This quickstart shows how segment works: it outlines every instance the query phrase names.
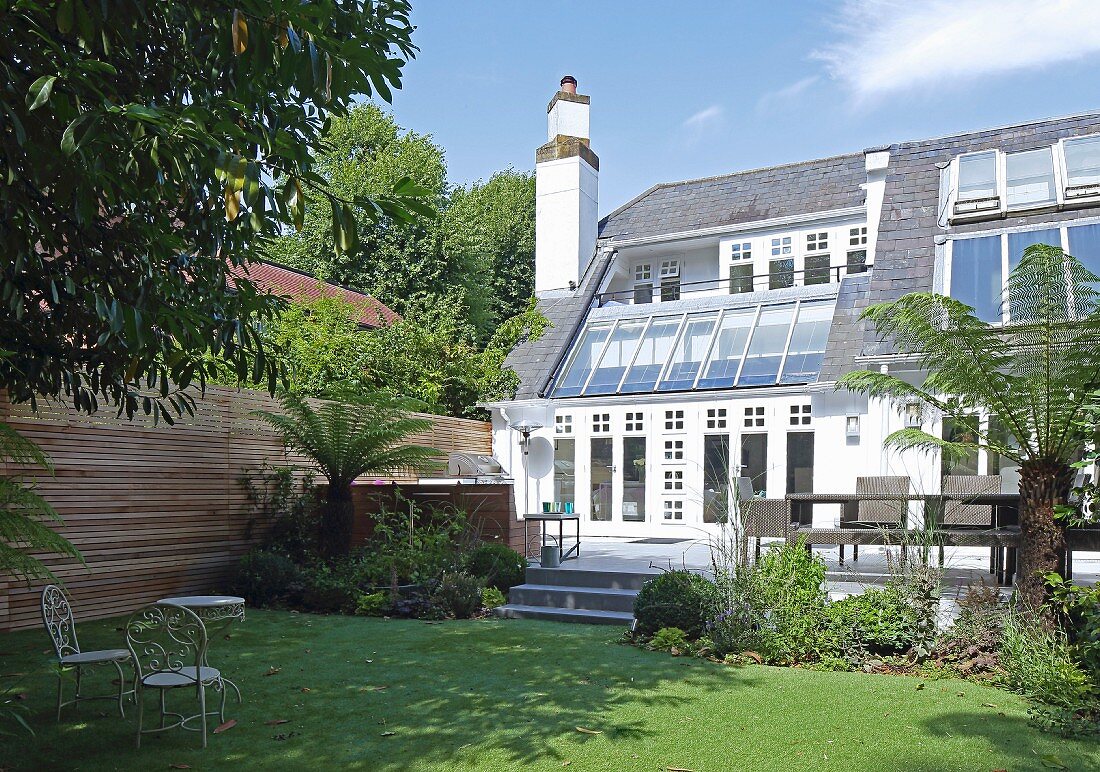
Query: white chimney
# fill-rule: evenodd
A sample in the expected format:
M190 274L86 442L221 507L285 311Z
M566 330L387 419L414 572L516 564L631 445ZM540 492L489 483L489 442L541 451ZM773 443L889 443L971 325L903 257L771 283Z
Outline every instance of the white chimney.
M598 179L599 159L589 146L589 123L590 97L576 93L577 80L570 75L561 79L561 87L548 106L548 142L538 149L536 156L536 261L535 292L540 295L557 290L567 290L578 283L594 254L598 222Z

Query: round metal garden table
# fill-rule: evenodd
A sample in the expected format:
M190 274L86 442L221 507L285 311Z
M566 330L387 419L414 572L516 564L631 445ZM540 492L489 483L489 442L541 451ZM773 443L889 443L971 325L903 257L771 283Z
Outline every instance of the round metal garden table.
M201 619L207 630L208 647L204 657L203 665L208 666L209 641L215 633L221 635L236 621L244 621L245 601L243 597L218 595L195 595L162 598L159 602L178 605L190 609ZM240 704L242 700L240 691L234 682L223 676L223 682L233 688Z

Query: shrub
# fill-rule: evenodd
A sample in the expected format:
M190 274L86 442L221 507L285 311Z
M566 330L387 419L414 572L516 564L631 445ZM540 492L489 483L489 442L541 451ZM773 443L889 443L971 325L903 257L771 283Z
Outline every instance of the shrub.
M433 599L440 609L458 619L469 619L481 609L482 601L482 584L480 579L461 572L445 574L434 595Z
M389 613L392 608L392 603L388 593L381 591L377 592L360 594L357 600L355 614L361 616L384 616Z
M301 604L305 610L326 613L352 613L356 610L360 593L358 589L345 573L337 571L324 564L317 564L304 569L304 587L302 593Z
M675 654L686 652L690 647L690 643L684 631L678 628L672 627L668 627L659 629L648 643L648 648L655 651L669 651Z
M826 571L825 563L820 557L809 553L801 539L771 547L758 563L755 582L761 611L754 648L769 663L787 664L818 659L822 645L822 624L825 612L826 596L822 588Z
M869 589L859 595L855 595L827 604L825 614L827 629L832 641L842 655L863 651L876 655L890 655L903 653L909 650L916 639L918 619L917 614L903 593L893 586L882 589Z
M1007 686L1033 699L1054 707L1074 711L1086 708L1095 702L1094 685L1085 671L1075 662L1068 639L1063 631L1047 631L1038 620L1015 612L1006 619L1001 653L1001 662Z
M481 543L465 558L464 567L466 572L483 580L485 584L505 593L513 587L524 583L527 565L527 561L521 554L501 543Z
M1100 682L1100 586L1087 587L1074 585L1057 574L1053 573L1046 576L1046 581L1053 591L1051 604L1057 613L1058 619L1075 651L1078 660L1095 681Z
M232 584L233 592L243 597L249 605L260 607L296 600L302 589L302 571L290 558L275 552L259 549L254 549L242 557Z
M504 594L497 587L487 587L482 590L481 597L483 606L488 609L493 609L506 604L507 600Z
M936 641L933 651L937 663L951 665L955 671L965 675L996 670L999 664L1000 650L1007 610L1006 604L1001 603L999 589L983 584L970 586L959 602L959 612L953 624Z
M638 631L644 634L654 634L662 628L678 628L691 638L697 638L702 634L707 621L713 612L717 596L715 585L704 577L687 571L679 570L664 572L643 585L634 602L634 612Z

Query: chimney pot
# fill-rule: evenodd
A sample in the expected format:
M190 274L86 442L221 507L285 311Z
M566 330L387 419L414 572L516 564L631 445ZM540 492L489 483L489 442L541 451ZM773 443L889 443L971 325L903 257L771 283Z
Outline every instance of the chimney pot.
M560 89L567 93L576 94L578 82L572 75L565 75L560 82Z

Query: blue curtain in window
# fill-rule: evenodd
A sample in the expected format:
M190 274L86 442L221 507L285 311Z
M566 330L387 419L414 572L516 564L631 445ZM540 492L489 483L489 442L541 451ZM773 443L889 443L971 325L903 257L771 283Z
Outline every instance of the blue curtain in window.
M978 318L991 323L1001 322L1002 283L1001 244L999 236L955 240L952 244L951 275L950 293L952 297L973 307Z

